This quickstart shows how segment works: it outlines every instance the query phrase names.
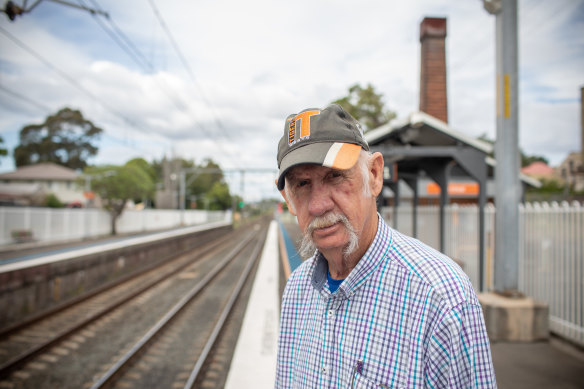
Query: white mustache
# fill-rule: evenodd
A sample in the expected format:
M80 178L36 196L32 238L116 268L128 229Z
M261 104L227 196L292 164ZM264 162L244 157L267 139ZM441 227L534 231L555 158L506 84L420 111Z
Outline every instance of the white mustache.
M306 228L303 237L299 251L302 257L307 258L311 256L316 249L316 247L312 239L312 235L315 229L328 227L340 222L345 226L349 235L349 241L343 252L345 257L348 257L358 246L358 237L353 227L349 222L348 218L343 214L339 213L337 214L330 212L324 215L315 217Z
M327 214L320 216L315 217L309 224L306 229L307 234L311 235L315 229L328 227L333 225L339 222L343 223L347 228L352 229L352 227L349 222L346 216L342 214L328 213Z

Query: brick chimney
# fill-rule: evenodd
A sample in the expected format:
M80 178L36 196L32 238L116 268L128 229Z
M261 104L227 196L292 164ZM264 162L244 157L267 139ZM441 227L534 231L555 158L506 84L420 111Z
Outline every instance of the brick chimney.
M446 71L445 40L447 33L447 22L446 18L439 18L425 17L420 25L421 59L420 88L420 93L419 110L435 117L445 122L448 122L447 96Z

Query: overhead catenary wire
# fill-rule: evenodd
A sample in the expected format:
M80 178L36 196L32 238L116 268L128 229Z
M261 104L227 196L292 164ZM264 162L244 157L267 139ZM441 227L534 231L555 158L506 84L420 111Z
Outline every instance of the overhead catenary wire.
M194 73L189 63L186 59L180 47L176 41L162 15L156 6L153 0L148 0L153 12L162 28L169 40L176 54L186 71L195 87L198 89L203 101L209 108L213 115L217 128L221 131L221 135L228 141L231 140L225 128L215 112L215 109L211 103L207 98L200 84L198 83Z
M77 89L92 99L98 102L111 113L125 121L126 123L138 128L140 128L135 122L110 106L87 89L81 86L81 84L42 56L36 51L21 41L9 32L0 26L0 32L10 39L11 41L34 57L75 87Z
M1 90L10 95L28 103L35 106L35 107L45 111L49 112L52 110L48 106L44 104L34 100L17 92L5 87L5 86L0 85L0 90Z
M121 120L126 124L131 126L138 130L143 131L145 127L140 125L120 112L113 108L107 103L85 88L77 81L41 55L36 51L17 38L7 30L0 26L0 32L13 42L16 45L34 57L54 72L81 92L104 107L109 113ZM122 144L127 147L140 151L134 144L111 137L116 142ZM25 97L31 104L32 100L29 98ZM38 105L38 101L37 103L32 103L34 105ZM8 92L7 88L4 89Z
M119 47L130 56L139 67L144 71L150 73L156 73L158 70L140 51L117 25L111 16L106 20L112 31L108 30L104 23L99 23L101 28L105 30ZM232 153L225 149L222 143L218 141L210 130L200 121L196 119L188 108L187 104L177 95L171 91L172 88L161 77L153 77L154 80L158 86L165 94L174 106L180 111L191 117L195 126L200 128L216 146L231 163L236 166L232 158ZM89 0L97 10L103 10L97 0ZM78 0L82 5L84 0Z

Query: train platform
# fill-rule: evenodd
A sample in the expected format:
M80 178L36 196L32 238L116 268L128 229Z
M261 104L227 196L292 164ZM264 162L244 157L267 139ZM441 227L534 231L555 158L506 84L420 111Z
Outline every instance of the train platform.
M282 282L277 279L283 280L302 262L296 251L301 234L295 221L290 218L277 221L273 221L266 241L259 269L255 281L228 378L226 388L230 389L236 387L273 388L275 373L280 298L283 288ZM559 338L552 336L549 341L529 343L520 343L498 342L491 345L493 360L498 387L503 389L512 388L547 388L584 389L584 351ZM276 260L280 254L285 259L279 267Z

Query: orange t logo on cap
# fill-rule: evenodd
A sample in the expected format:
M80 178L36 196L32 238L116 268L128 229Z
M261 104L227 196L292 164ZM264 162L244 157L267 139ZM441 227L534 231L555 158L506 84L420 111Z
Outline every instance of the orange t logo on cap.
M294 142L296 131L296 121L300 120L300 139L310 136L310 117L316 115L320 114L320 110L314 110L312 111L307 111L300 113L290 120L288 137L289 141L289 145L292 145Z

